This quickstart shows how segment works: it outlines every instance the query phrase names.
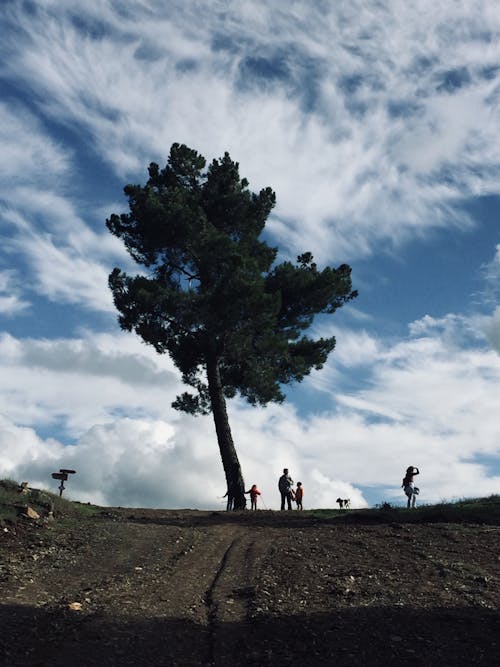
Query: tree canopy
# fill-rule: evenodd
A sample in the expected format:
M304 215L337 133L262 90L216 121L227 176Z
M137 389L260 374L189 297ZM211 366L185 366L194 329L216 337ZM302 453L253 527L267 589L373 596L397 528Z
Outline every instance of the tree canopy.
M249 190L247 180L239 177L239 165L227 154L208 165L201 155L184 145L173 144L165 169L152 162L146 185L128 185L124 188L130 213L114 214L105 222L112 233L122 239L131 256L144 267L142 275L130 276L115 267L109 280L122 329L135 332L160 353L168 353L182 374L183 382L194 390L177 396L172 407L194 414L213 412L218 440L229 489L237 507L244 506L243 481L227 418L225 400L239 394L252 404L264 405L271 401L284 401L282 385L301 381L313 368L320 369L335 346L335 338L310 339L305 333L318 313L331 314L357 295L351 285L351 268L345 264L318 270L309 251L299 255L295 264L288 261L276 264L277 250L261 239L267 219L275 204L275 193L268 187L256 194Z

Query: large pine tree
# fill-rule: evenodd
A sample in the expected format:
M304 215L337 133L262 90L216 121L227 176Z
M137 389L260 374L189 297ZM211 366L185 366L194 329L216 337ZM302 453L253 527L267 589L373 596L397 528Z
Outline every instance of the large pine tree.
M156 163L150 164L147 185L127 185L124 189L129 205L129 213L111 215L106 224L111 233L122 239L132 257L145 268L145 275L129 276L116 267L108 279L122 328L136 333L160 353L168 353L181 372L183 381L195 390L178 396L172 406L192 414L212 413L229 493L234 499L234 509L245 508L244 482L226 411L226 399L241 394L253 405L285 400L280 385L302 380L313 368L320 369L335 345L335 338L312 340L302 333L311 325L316 314L331 313L357 295L351 285L351 268L346 265L319 271L310 253L300 254L295 265L288 261L274 266L277 251L259 238L275 202L274 192L268 187L256 194L249 191L247 179L240 179L238 165L226 154L207 168L204 157L184 145L173 144L167 165L162 171Z

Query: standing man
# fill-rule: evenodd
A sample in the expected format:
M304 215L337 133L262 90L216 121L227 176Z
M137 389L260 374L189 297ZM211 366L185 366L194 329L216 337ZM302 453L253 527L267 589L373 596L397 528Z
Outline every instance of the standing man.
M285 510L285 498L287 502L288 510L292 510L292 493L293 481L291 477L287 468L283 469L283 475L279 479L278 486L281 496L281 510Z

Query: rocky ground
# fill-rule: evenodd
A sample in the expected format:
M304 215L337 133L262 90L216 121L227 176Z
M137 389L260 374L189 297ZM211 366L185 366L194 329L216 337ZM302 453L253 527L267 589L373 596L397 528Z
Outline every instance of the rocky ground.
M369 515L352 513L350 522L320 519L305 512L217 512L108 509L88 518L63 518L50 523L32 521L0 528L0 664L7 666L59 666L292 665L498 665L500 653L500 525L432 523L411 524L369 519Z

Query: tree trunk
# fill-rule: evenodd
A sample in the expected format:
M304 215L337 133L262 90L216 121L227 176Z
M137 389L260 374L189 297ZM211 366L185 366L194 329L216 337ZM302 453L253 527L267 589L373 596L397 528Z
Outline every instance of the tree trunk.
M220 453L225 473L227 484L228 502L231 498L233 502L233 509L246 509L246 498L244 492L244 482L238 458L232 437L227 414L225 397L223 393L217 357L211 354L207 359L207 376L209 392Z

